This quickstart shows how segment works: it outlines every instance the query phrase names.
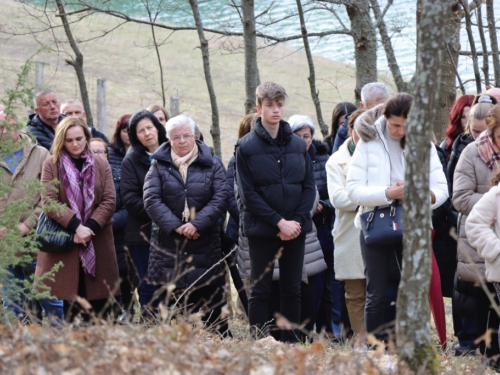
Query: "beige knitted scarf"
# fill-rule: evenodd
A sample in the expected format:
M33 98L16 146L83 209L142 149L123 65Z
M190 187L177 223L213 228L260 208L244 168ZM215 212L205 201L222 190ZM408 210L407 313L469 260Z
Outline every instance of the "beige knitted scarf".
M174 152L173 147L171 150L171 156L174 163L177 167L185 184L186 184L187 180L187 173L189 165L193 163L198 157L198 146L195 144L192 150L186 155L182 157L178 155ZM182 214L182 222L188 222L190 218L190 211L188 206L187 197L186 195L184 210Z

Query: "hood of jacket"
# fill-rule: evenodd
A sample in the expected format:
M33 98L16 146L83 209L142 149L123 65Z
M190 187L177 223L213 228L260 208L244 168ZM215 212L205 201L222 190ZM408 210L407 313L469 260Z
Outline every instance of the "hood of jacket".
M382 115L382 110L385 104L380 104L368 110L363 113L355 120L354 127L359 137L365 142L367 142L378 138L379 136L377 130L375 129L375 125L377 121Z
M212 153L210 148L200 140L196 140L194 145L198 147L198 162L210 166L213 162L213 158ZM158 161L163 162L174 164L172 160L171 153L172 148L169 142L164 142L152 156L153 159Z
M331 148L329 144L327 142L323 142L319 140L315 139L312 140L312 145L310 146L314 146L316 153L316 155L330 155Z

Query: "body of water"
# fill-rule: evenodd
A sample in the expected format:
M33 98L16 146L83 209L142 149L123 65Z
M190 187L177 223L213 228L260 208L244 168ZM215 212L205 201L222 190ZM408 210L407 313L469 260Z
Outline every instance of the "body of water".
M384 18L390 34L398 63L403 75L409 79L415 71L416 51L416 1L394 0ZM148 3L152 9L160 9L158 20L173 24L194 26L193 16L187 0L110 0L105 2L94 0L98 6L107 6L112 9L124 12L135 17L147 18L144 3ZM258 18L258 30L268 35L285 36L300 34L300 24L297 16L292 15L296 12L296 0L255 0L255 14L264 14ZM239 0L199 0L199 7L205 27L242 31L237 9L229 4L239 4ZM334 60L354 64L354 50L352 36L333 35L321 38L311 38L310 43L314 53ZM318 32L341 28L341 22L349 29L350 23L344 7L332 5L339 17L340 21L331 12L323 10L311 10L306 13L306 25L309 32ZM458 70L463 81L473 79L472 59L460 55ZM383 47L379 44L378 65L379 72L386 72L390 74ZM465 30L462 26L461 39L462 50L471 50ZM497 26L500 26L500 1L495 1L494 4ZM292 48L303 48L302 39L286 43ZM478 52L482 50L479 37L476 31L475 36L476 48ZM466 87L470 90L475 90L475 83L471 81ZM388 0L381 0L380 5L382 10ZM487 12L484 3L482 7L483 18ZM484 31L489 46L488 30ZM490 75L493 71L492 63L490 64ZM283 21L279 21L284 17L289 17ZM472 22L476 23L475 15ZM480 57L480 67L482 62Z

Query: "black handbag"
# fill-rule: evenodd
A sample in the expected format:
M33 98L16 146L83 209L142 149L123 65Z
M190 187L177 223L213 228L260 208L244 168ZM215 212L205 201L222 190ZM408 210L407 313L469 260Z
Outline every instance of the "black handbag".
M388 206L381 208L375 207L373 211L366 212L361 215L361 223L365 244L370 247L386 247L401 244L403 235L402 214L402 204L396 200Z
M49 253L57 253L68 252L74 247L74 234L70 234L66 229L54 220L50 218L44 213L42 213L39 218L36 230L35 239L39 244L38 250Z

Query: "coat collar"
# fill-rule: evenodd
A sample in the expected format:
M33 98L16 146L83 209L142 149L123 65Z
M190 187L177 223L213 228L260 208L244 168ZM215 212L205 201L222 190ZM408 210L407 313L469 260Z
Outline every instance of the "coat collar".
M363 113L355 120L354 127L355 130L359 136L364 142L368 142L375 139L379 137L376 127L379 123L379 119L382 115L383 103L375 107L368 110Z
M353 141L351 136L340 146L339 150L335 153L336 157L336 160L338 164L348 164L350 161L352 157L350 154L348 147L352 141Z
M256 134L267 142L271 144L276 145L277 144L276 140L272 138L268 132L268 131L263 127L260 116L256 121L254 128ZM280 125L279 123L280 128L279 132L283 133L282 134L282 140L283 144L289 143L293 136L292 130L289 124L285 120L280 120Z
M210 149L206 144L199 140L196 140L195 146L198 147L198 158L194 163L200 163L207 166L212 165L213 161L212 153ZM153 159L162 162L173 164L171 156L171 147L170 142L164 142L152 156Z

